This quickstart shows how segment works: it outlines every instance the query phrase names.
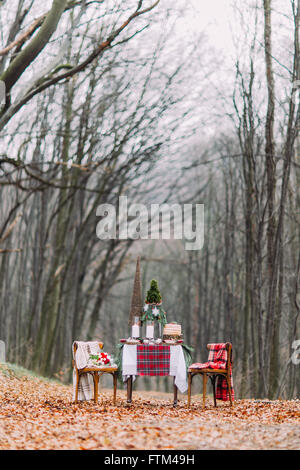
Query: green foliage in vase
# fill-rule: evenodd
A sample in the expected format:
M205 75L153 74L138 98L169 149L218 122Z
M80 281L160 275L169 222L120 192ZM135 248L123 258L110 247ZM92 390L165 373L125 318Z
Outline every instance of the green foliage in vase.
M157 303L157 304L161 303L162 299L159 289L158 285L158 281L157 281L154 279L153 279L150 284L150 288L147 293L146 299L146 303Z

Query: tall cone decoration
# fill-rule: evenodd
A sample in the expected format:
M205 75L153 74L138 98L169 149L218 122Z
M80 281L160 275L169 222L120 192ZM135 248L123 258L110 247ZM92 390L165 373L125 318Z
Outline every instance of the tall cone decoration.
M141 291L140 270L140 257L137 258L137 259L135 276L133 290L132 294L131 307L129 318L129 325L133 325L133 320L135 316L141 317L142 311L142 302Z

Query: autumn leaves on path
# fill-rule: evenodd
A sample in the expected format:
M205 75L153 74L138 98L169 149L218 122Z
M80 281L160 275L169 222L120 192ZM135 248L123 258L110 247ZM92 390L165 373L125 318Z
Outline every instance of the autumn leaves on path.
M191 409L186 408L186 397L182 396L177 408L173 408L171 394L151 392L135 392L133 404L127 406L124 390L118 390L117 406L112 406L110 390L101 392L98 406L91 402L80 403L76 405L71 402L72 394L71 387L29 376L17 375L3 365L0 369L0 449L165 449L300 449L300 400L267 402L251 400L238 400L231 409L227 403L219 402L216 410L212 405L212 401L208 399L206 411L202 410L199 396L195 397Z

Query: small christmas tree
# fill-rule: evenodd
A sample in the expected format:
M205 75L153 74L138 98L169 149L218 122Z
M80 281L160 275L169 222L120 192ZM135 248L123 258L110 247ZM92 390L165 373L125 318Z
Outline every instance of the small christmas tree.
M159 289L157 281L153 279L150 284L150 288L147 293L145 301L144 310L144 314L142 318L142 323L146 320L152 321L156 321L163 326L167 323L166 313L162 307L162 298Z
M151 281L150 288L147 293L146 299L146 303L148 303L153 304L151 303L160 304L162 300L158 285L158 281L157 281L154 279Z

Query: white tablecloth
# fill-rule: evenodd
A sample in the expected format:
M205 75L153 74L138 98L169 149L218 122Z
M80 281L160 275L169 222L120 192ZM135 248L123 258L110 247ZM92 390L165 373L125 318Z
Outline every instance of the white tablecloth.
M188 389L187 376L186 365L183 352L182 346L178 345L170 345L170 371L169 375L175 377L175 384L181 393L183 393ZM122 364L122 368L123 380L126 381L129 376L133 376L133 380L137 375L137 345L131 345L125 344L123 348Z

